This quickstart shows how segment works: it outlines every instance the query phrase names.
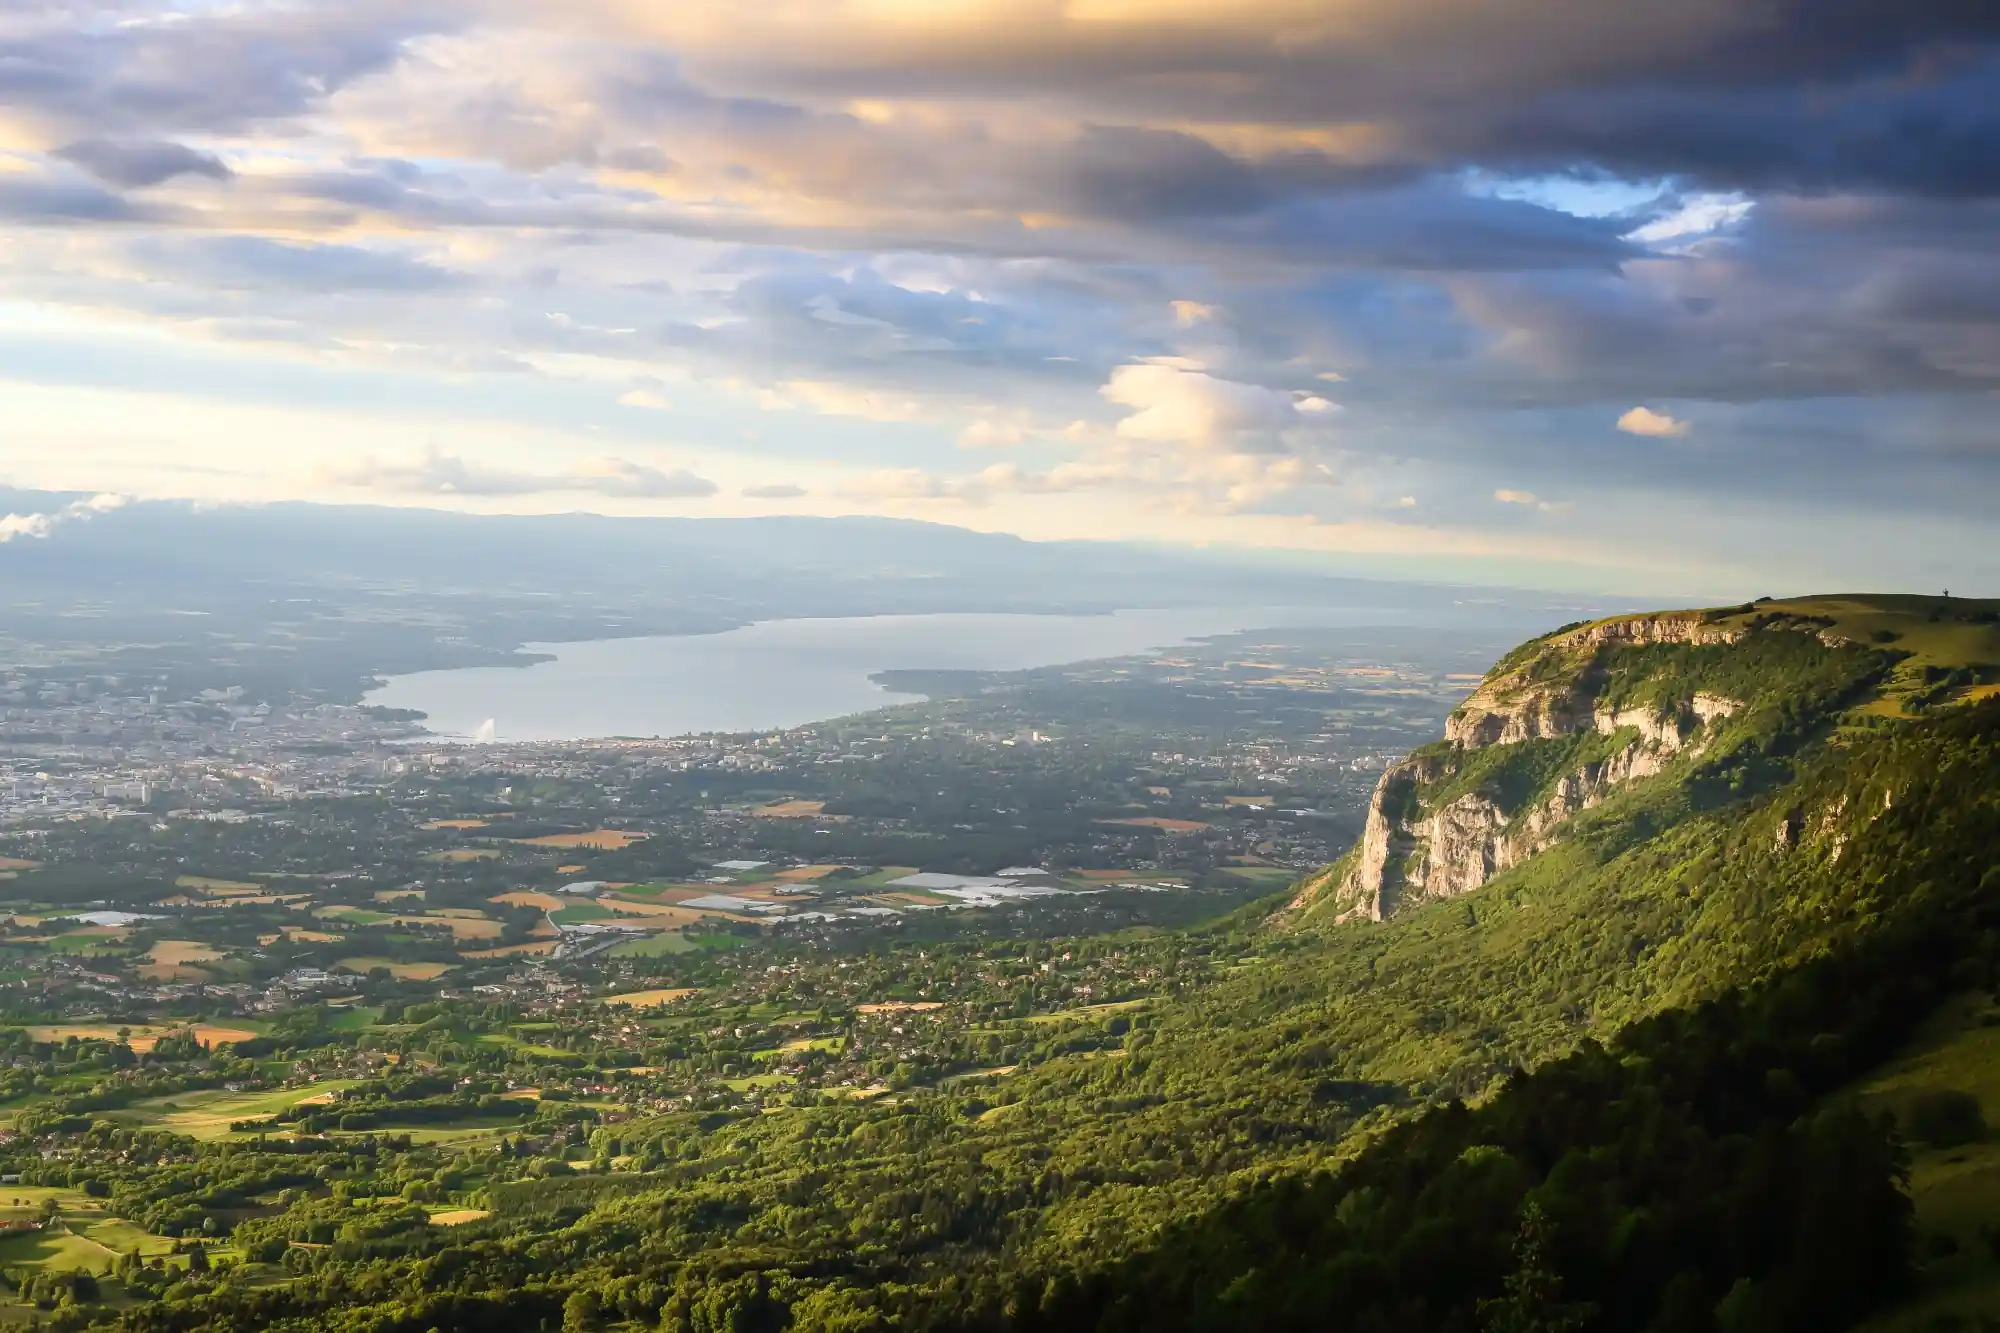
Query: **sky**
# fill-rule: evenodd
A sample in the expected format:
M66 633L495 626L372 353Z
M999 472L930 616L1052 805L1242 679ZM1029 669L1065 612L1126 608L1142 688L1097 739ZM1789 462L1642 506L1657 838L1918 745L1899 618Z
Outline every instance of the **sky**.
M1862 587L2000 593L2000 5L1974 0L1008 0L11 0L0 8L0 484L136 498L398 504L499 512L891 514L1024 535L1249 548L1332 569L1627 590L1773 592ZM48 528L20 517L0 540L45 540Z

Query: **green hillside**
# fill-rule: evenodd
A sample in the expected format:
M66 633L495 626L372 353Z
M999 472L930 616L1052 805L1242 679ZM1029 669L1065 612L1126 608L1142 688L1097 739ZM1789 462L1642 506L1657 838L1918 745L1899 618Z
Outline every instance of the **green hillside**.
M1378 797L1379 857L1369 848L1221 926L1180 936L1069 945L1135 950L1159 985L1150 1004L1083 1006L1038 1024L1026 1059L939 1087L797 1105L743 1118L674 1111L625 1121L581 1174L559 1171L493 1189L489 1217L449 1231L407 1219L293 1264L298 1279L228 1286L128 1316L133 1328L481 1329L535 1325L678 1330L1602 1329L1654 1333L1842 1327L1905 1301L1976 1300L1993 1273L1978 1250L1986 1221L1952 1200L1988 1192L1983 1139L1921 1149L1914 1211L1900 1184L1909 1090L1968 1092L1995 1118L1981 1008L2000 976L2000 602L1837 596L1567 626L1506 656L1453 721L1453 735L1389 774ZM330 1225L310 1212L245 1225L245 1244L284 1246Z

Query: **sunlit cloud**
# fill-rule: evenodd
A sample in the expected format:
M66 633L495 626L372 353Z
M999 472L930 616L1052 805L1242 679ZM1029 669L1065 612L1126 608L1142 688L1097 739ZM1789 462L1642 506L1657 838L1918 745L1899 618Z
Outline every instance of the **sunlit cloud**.
M1685 436L1691 430L1689 423L1642 405L1634 407L1620 416L1616 423L1617 429L1626 433L1639 436L1660 438Z
M1521 548L1641 505L1662 520L1561 549L1586 562L1624 541L1672 570L1692 558L1674 531L1756 492L1774 509L1708 533L1716 568L1812 557L1797 532L1874 532L1899 577L1924 560L1985 569L1975 536L2000 499L1984 408L2000 381L2000 289L1992 281L2000 46L1989 14L1937 0L1817 24L1807 6L1487 4L1477 0L776 0L770 4L604 0L187 6L132 0L115 9L41 4L0 13L0 397L23 469L80 491L206 487L219 499L339 495L490 509L558 506L931 513L1048 536L1148 531L1307 546L1382 540L1459 553ZM48 402L54 393L171 397L170 423ZM311 443L281 467L245 422L283 409ZM1626 435L1700 443L1671 451L1604 448L1607 419ZM353 431L346 413L388 396L381 430ZM1887 535L1915 522L1937 537L1921 558Z

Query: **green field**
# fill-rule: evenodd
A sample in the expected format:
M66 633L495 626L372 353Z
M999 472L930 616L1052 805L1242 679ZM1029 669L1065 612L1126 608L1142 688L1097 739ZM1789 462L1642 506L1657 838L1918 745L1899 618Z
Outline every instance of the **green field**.
M840 886L844 888L877 888L882 887L896 880L919 872L913 867L882 867L870 875L839 881Z
M348 906L333 906L314 910L313 915L323 919L343 921L361 925L371 925L385 923L395 919L392 915L363 908Z
M107 1214L105 1202L68 1189L14 1185L0 1188L0 1219L15 1221L37 1219L45 1202L52 1198L62 1210L61 1220L48 1230L0 1235L0 1268L43 1268L59 1271L107 1272L120 1255L136 1250L148 1257L170 1253L175 1242L152 1234L127 1220Z
M515 1121L467 1120L408 1126L385 1124L362 1131L329 1131L328 1138L346 1139L389 1134L408 1137L413 1143L445 1146L472 1143L518 1132L521 1126Z
M700 948L695 942L676 931L669 931L622 943L609 950L610 957L655 957L692 952Z
M307 1100L351 1087L357 1080L328 1080L308 1086L275 1091L231 1092L224 1090L196 1091L138 1102L116 1114L115 1118L204 1140L228 1138L233 1121L273 1115Z
M809 1051L839 1052L843 1047L844 1039L837 1036L803 1039L787 1043L784 1047L751 1052L752 1058L761 1061L772 1061Z
M120 1254L137 1251L145 1258L170 1254L175 1243L171 1238L150 1234L137 1225L122 1218L107 1217L100 1220L72 1223L73 1227L82 1231L91 1242Z
M1050 1024L1074 1020L1086 1020L1111 1014L1143 1008L1152 1002L1147 998L1081 1007L1039 1015L1032 1015L1026 1021L1033 1024Z
M548 913L549 919L557 924L579 924L607 919L616 915L611 910L593 902L577 902Z
M0 1238L0 1267L37 1267L60 1271L86 1270L98 1273L106 1272L116 1263L118 1252L81 1234L65 1229L53 1231L27 1232Z
M78 933L71 933L48 941L44 946L53 952L91 957L105 957L125 954L129 951L126 945L117 940L103 936Z
M1990 693L1995 676L1990 669L2000 662L2000 624L1982 624L1954 618L1929 619L1939 599L1921 596L1872 595L1866 598L1846 596L1815 597L1757 604L1752 613L1731 617L1724 623L1749 621L1752 616L1780 612L1831 620L1827 633L1908 655L1898 662L1873 699L1857 711L1878 717L1907 718L1911 699L1937 686L1936 676L1962 670L1984 682L1947 686L1946 702L1958 702Z
M555 1047L531 1042L506 1033L487 1033L479 1035L473 1039L477 1044L508 1047L520 1052L558 1060L572 1059L571 1053ZM524 1028L531 1026L523 1024Z
M1289 867L1277 866L1228 866L1220 872L1234 878L1247 881L1257 886L1275 890L1301 878L1301 873Z
M0 1220L15 1220L37 1215L46 1201L53 1199L65 1212L90 1213L102 1211L103 1203L79 1191L61 1187L16 1185L0 1186Z
M378 1020L382 1011L380 1006L353 1005L337 1007L328 1006L333 1011L327 1026L335 1031L356 1032L368 1028Z

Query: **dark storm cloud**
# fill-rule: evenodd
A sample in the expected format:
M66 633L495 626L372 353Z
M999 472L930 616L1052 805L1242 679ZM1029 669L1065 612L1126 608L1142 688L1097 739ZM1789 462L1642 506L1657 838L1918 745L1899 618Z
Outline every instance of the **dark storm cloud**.
M1583 218L1520 201L1469 196L1448 182L1434 181L1400 189L1355 191L1299 198L1182 233L1252 257L1359 268L1430 271L1610 269L1642 252L1622 236L1631 226L1629 221Z
M1721 33L1710 48L1670 64L1666 72L1685 81L1749 85L1842 79L1898 70L1921 58L1944 58L1963 48L2000 40L2000 8L1982 0L1785 0L1781 3L1747 3L1741 8L1753 18L1748 25Z
M1874 190L1953 196L2000 194L2000 65L1987 61L1952 78L1923 82L1886 78L1847 88L1808 86L1743 90L1657 85L1547 96L1515 108L1435 127L1440 143L1472 160L1539 171L1583 164L1628 176L1676 176L1714 188L1793 191Z

